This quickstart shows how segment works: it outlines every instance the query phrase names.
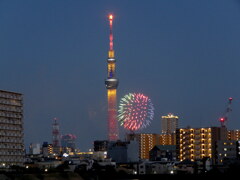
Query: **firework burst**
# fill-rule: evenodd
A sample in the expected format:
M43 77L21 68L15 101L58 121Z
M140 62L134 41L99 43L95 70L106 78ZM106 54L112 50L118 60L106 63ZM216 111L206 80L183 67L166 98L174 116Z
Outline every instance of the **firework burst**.
M120 103L118 113L118 120L120 123L120 125L127 129L131 131L136 131L140 129L144 128L148 126L152 120L154 115L154 108L152 103L149 97L141 93L130 93L126 95L120 100Z

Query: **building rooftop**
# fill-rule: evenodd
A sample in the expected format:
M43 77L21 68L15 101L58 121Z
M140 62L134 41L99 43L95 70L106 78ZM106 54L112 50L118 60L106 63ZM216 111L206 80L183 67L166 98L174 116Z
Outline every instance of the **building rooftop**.
M154 147L154 148L158 148L160 150L169 150L173 151L176 150L176 145L157 145L155 146Z
M19 95L23 95L21 93L13 92L12 91L0 90L0 94L1 92L4 93L10 93Z

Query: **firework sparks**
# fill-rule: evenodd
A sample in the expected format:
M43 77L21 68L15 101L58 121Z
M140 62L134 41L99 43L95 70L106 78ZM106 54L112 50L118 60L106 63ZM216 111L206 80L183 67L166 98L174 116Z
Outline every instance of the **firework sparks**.
M120 123L120 125L124 127L124 128L132 131L136 131L143 128L147 127L151 122L153 118L154 114L154 108L152 103L149 97L144 95L145 94L137 93L130 93L126 95L120 100L120 103L118 113L118 119Z

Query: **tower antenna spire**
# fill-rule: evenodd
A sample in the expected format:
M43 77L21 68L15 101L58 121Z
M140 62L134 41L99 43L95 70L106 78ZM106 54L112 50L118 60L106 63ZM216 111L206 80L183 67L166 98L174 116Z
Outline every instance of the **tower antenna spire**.
M110 31L109 38L109 58L114 58L113 42L113 29L112 31L113 21L114 17L113 14L109 14L108 18L109 20Z

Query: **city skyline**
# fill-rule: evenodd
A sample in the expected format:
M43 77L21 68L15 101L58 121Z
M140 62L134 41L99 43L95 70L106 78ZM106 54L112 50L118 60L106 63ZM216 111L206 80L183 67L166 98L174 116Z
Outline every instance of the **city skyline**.
M51 142L52 118L58 117L62 134L70 133L77 134L77 146L84 150L91 148L93 140L102 140L107 139L107 116L106 89L104 85L104 80L106 76L106 63L108 47L108 24L107 17L109 13L113 13L115 17L114 28L115 46L117 65L117 76L120 80L121 85L118 89L118 100L125 94L132 92L139 92L147 94L151 99L155 108L155 116L150 126L141 132L160 133L160 117L169 113L173 113L179 117L179 127L191 126L198 127L220 126L218 120L226 110L228 97L233 97L232 109L226 126L232 129L240 127L239 117L240 97L240 87L238 80L240 73L238 69L240 56L240 38L239 34L240 2L235 0L230 1L214 0L210 2L206 0L200 1L184 0L180 2L176 0L170 2L164 1L103 1L88 2L42 1L37 2L27 1L0 1L0 39L1 59L0 63L1 83L0 89L8 91L23 93L25 145L46 141ZM120 128L122 135L124 131Z

